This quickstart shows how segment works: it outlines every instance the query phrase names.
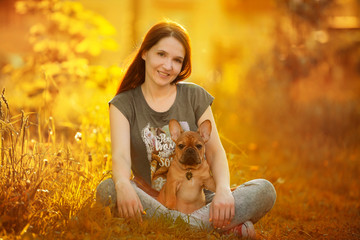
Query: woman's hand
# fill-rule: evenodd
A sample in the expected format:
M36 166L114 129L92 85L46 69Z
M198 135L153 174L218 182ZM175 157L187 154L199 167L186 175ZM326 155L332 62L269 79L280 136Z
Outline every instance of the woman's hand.
M217 190L210 206L210 219L213 223L214 228L223 228L230 223L233 218L235 214L234 198L230 190L231 189L224 190L226 189L218 191L219 190Z
M139 198L129 180L124 180L126 181L118 181L115 186L117 194L117 204L118 208L119 216L123 218L132 218L137 220L142 223L142 214L144 210Z

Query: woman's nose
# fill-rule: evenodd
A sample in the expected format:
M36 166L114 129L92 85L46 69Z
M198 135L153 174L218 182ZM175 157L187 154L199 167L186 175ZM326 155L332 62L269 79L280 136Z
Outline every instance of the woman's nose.
M164 68L167 70L172 70L172 66L173 67L171 59L167 58L164 63Z

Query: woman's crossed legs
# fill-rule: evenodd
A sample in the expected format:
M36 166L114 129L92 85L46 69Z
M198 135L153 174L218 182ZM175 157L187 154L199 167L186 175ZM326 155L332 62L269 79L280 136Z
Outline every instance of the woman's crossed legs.
M276 192L273 185L268 181L264 179L256 179L245 183L236 188L232 193L235 200L235 216L229 225L226 226L223 230L225 231L247 221L255 223L271 210L276 200ZM174 220L180 217L191 225L197 227L203 227L209 229L213 228L209 219L209 210L212 199L215 193L206 190L206 197L207 205L190 214L184 214L177 211L168 209L152 197L146 193L132 182L133 186L141 201L143 207L146 211L146 217L149 217L163 215L168 215ZM110 178L101 182L97 188L96 200L105 206L116 207L116 192L113 180Z

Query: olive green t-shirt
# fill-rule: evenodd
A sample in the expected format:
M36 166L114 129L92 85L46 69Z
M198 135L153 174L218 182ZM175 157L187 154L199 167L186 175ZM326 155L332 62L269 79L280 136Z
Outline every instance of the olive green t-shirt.
M212 103L214 98L203 88L193 83L185 82L177 83L177 93L175 101L168 111L164 112L156 112L148 105L144 97L140 86L136 88L121 93L115 96L109 103L114 105L126 117L130 124L131 152L131 166L134 176L139 176L155 189L159 191L166 180L166 174L174 155L175 144L172 140L169 133L169 123L170 119L176 119L185 131L196 131L198 127L197 123L199 119L205 111Z

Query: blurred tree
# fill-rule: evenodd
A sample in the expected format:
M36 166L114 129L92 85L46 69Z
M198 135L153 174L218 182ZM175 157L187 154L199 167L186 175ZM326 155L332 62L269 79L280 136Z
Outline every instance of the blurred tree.
M333 0L310 0L306 1L302 0L277 0L279 5L285 7L289 10L289 13L307 22L313 26L317 28L321 28L325 21L323 21L327 18L326 11L330 5L335 1Z
M20 68L15 68L9 64L3 68L3 72L9 74L11 78L11 86L17 85L17 89L12 89L12 91L18 91L23 101L22 108L37 111L40 107L51 109L55 99L63 87L70 86L77 88L82 84L93 85L104 88L106 83L114 74L120 72L113 67L110 69L100 66L94 66L90 65L103 50L115 50L119 47L112 37L116 31L114 27L106 20L101 16L84 8L80 3L74 1L58 0L47 0L31 1L16 1L15 5L17 13L22 14L35 15L39 17L39 21L30 28L28 36L33 51L30 55L26 57L24 66Z
M281 14L277 15L275 31L276 43L274 47L273 58L273 62L275 78L291 82L308 76L311 71L321 63L328 63L330 70L337 64L353 72L359 63L352 60L360 50L358 42L360 41L359 26L356 26L351 29L339 27L335 29L331 20L335 18L334 16L344 8L343 4L335 0L276 0L281 10ZM347 7L358 8L359 2L353 1L347 1ZM342 57L342 62L337 61L338 55ZM358 20L357 17L350 16L350 19ZM329 74L329 79L335 76ZM351 51L346 50L351 48ZM342 54L345 52L349 54Z
M252 119L256 119L259 133L275 137L275 131L283 131L292 136L297 135L305 139L316 134L340 141L345 134L357 131L354 123L358 121L359 117L360 75L358 70L360 49L360 28L354 24L349 28L349 23L342 25L336 23L336 29L330 20L339 15L343 6L336 0L278 0L279 12L275 15L274 34L274 45L272 50L266 54L259 56L257 61L247 75L248 90L247 99L253 112ZM359 9L359 1L345 1L354 3L350 6L354 9ZM358 18L352 15L350 19Z
M276 43L274 47L274 57L273 61L275 74L277 74L276 78L290 82L294 81L300 78L308 75L310 70L325 58L327 49L325 45L329 40L327 29L328 25L327 19L328 17L327 12L334 0L310 0L306 1L300 0L277 0L277 3L280 8L281 14L277 15L275 29Z

